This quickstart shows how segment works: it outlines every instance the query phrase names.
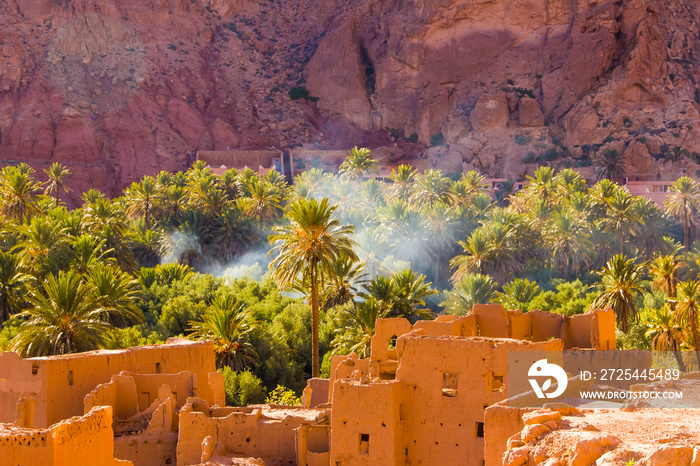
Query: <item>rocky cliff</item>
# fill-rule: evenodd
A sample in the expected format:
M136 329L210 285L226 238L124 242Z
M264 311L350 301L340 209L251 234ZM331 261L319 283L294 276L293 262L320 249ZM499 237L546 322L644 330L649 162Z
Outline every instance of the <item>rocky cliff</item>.
M94 186L112 193L145 174L185 168L196 150L303 146L333 148L366 145L393 162L415 160L423 167L437 166L450 173L475 168L492 176L520 178L541 164L590 168L592 155L612 148L625 157L628 172L657 174L666 179L684 172L695 176L700 158L700 88L698 84L698 11L696 1L622 0L618 2L583 0L195 0L0 0L0 158L4 161L27 161L40 168L59 160L80 175L71 180L77 190Z

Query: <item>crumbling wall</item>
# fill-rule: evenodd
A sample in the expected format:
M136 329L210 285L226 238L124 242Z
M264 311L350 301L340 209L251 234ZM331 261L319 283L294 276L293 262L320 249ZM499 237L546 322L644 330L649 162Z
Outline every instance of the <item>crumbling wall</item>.
M303 392L302 403L305 408L314 408L329 402L329 379L317 378L312 378L307 380L307 385Z
M329 410L321 410L305 409L300 407L260 406L245 408L219 408L210 412L209 407L201 400L190 398L179 413L179 437L177 447L177 465L199 464L202 451L202 443L209 435L213 438L218 456L237 456L262 458L267 466L278 466L296 464L297 458L296 446L297 442L295 430L305 423L316 424L320 418L329 417Z
M139 410L136 384L134 378L122 372L121 374L113 375L109 383L99 385L84 398L84 412L87 413L93 408L99 406L110 406L113 408L114 418L126 418L135 415Z
M0 422L11 422L14 417L15 404L21 396L30 396L36 399L34 426L45 427L66 418L83 413L83 399L99 384L108 383L113 375L125 371L143 374L175 374L185 370L192 370L198 380L210 382L198 384L196 395L213 403L224 403L223 376L216 372L213 342L194 342L182 339L171 339L167 344L131 348L123 350L106 350L22 360L12 353L3 353L0 358Z
M506 312L501 304L475 304L472 309L471 313L475 315L480 336L503 338L508 338L508 317Z
M21 429L5 425L0 431L0 466L63 466L70 465L133 466L131 462L113 459L114 446L112 428L112 412L110 407L99 407L93 409L86 415L65 420L47 429Z
M455 336L476 336L478 332L476 322L476 316L472 314L466 316L444 315L439 316L434 320L420 320L415 323L412 328L414 330L422 330L426 336L444 336L448 335Z
M297 447L297 465L314 466L328 466L330 463L330 439L331 427L329 421L325 420L324 422L313 425L304 424L296 429Z
M375 333L371 339L371 348L370 377L390 380L394 378L397 364L397 357L395 347L396 339L400 336L406 334L412 330L412 326L408 320L403 318L388 318L386 319L377 319L375 326Z
M353 379L358 380L369 375L370 371L370 359L359 359L354 352L349 355L341 356L336 355L332 356L331 365L328 400L329 402L333 402L333 388L336 380L343 379Z
M175 411L175 399L167 384L160 387L156 400L145 411L125 420L115 421L114 457L131 460L134 466L166 466L175 464L177 450L178 432L178 417ZM142 426L145 421L147 425L142 431Z

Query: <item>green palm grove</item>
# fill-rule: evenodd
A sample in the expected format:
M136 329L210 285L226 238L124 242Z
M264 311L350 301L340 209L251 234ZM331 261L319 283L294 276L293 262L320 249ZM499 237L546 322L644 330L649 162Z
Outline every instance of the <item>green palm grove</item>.
M182 173L161 172L132 183L119 197L109 198L97 190L71 193L71 171L56 163L46 171L47 183L40 183L29 165L5 166L0 173L0 347L33 356L161 342L174 335L215 341L218 366L241 375L235 386L257 383L271 389L281 384L299 391L306 377L327 374L330 354L353 352L366 357L377 317L431 318L441 312L464 314L477 302L499 302L511 309L539 309L571 315L599 307L611 307L617 316L621 345L675 350L700 349L698 289L700 250L693 246L700 198L700 184L685 176L675 181L663 206L644 200L604 177L620 178L622 167L612 153L597 161L599 180L590 186L574 169L538 168L519 192L509 183L496 193L489 193L483 176L475 172L450 176L434 168L421 173L407 164L395 168L385 182L369 177L378 166L368 149L353 148L338 174L312 169L299 174L291 186L274 170L263 176L249 169L216 175L201 161ZM68 208L68 194L80 207Z

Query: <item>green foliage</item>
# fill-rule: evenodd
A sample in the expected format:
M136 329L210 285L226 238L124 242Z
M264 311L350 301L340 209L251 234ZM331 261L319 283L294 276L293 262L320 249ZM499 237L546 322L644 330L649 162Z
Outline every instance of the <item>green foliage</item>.
M239 372L233 371L230 367L226 366L221 370L224 376L224 384L226 403L227 406L245 406L253 404L259 404L265 402L265 390L261 383L261 380L249 371Z
M265 401L266 403L279 405L292 406L297 406L301 405L301 399L295 395L294 391L291 390L279 384L268 396Z
M540 309L547 312L551 312L569 316L584 313L591 305L598 293L589 289L578 279L572 282L564 282L560 281L556 285L554 290L544 291L533 298L528 305L528 310Z
M643 324L633 324L627 334L619 330L616 333L617 342L616 343L617 349L629 350L634 349L646 351L651 351L651 339L646 335L647 327Z
M309 91L305 87L301 86L295 86L290 89L288 93L291 100L295 100L304 99L314 102L319 98L310 96Z
M514 139L515 143L521 145L525 145L532 141L532 136L528 134L517 134Z

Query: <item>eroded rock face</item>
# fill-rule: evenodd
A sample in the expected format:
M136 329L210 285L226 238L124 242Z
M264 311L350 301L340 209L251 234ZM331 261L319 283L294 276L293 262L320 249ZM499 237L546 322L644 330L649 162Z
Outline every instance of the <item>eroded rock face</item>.
M615 143L633 170L671 177L700 168L686 158L700 152L700 92L695 80L698 73L698 5L692 1L632 0L592 2L581 0L506 0L495 2L444 0L352 0L255 2L251 0L156 0L143 5L121 0L11 0L0 4L0 152L4 161L30 161L40 168L58 160L76 172L92 175L73 177L75 198L97 178L112 195L133 180L158 170L184 169L199 149L256 148L299 146L343 148L359 145L392 147L415 134L420 144L400 149L407 163L441 135L450 147L443 157L431 157L431 165L446 163L450 171L466 164L492 176L520 178L532 167L521 161L554 149L563 157L586 158L598 147ZM294 87L305 88L312 99L291 100L288 92ZM681 154L681 161L664 163L674 153Z

